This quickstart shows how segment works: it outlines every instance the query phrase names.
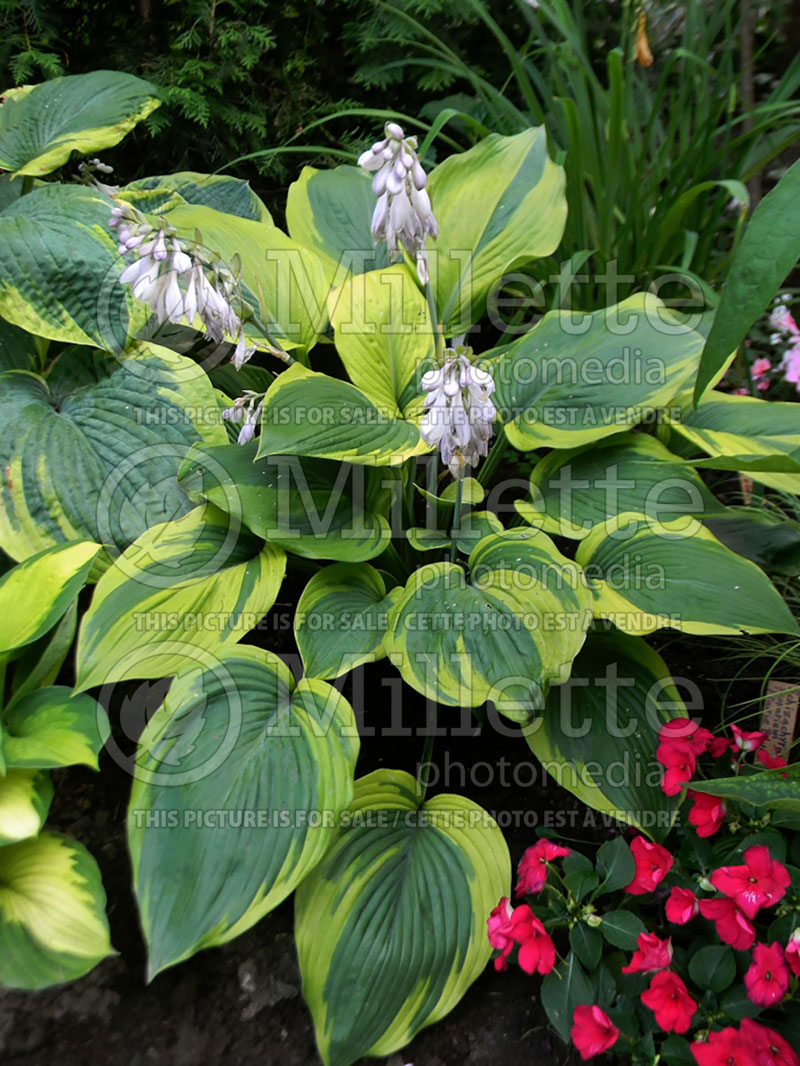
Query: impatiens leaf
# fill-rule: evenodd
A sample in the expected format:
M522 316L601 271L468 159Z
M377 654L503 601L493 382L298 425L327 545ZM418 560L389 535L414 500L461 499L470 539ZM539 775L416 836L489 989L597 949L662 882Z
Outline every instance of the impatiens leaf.
M297 892L295 930L305 998L313 1015L319 1052L326 1066L349 1066L364 1055L384 1057L406 1045L419 1030L448 1014L485 967L492 950L486 935L486 919L499 898L510 894L510 859L503 835L491 817L473 802L457 795L439 795L421 804L414 779L401 771L379 770L357 781L352 804L342 818L336 840L320 866L303 883Z
M140 741L128 814L128 833L142 926L148 943L150 976L207 947L227 942L246 930L287 897L324 855L333 838L334 826L353 795L353 773L360 744L352 708L334 689L320 681L303 680L296 685L289 669L275 656L252 647L220 648L207 668L190 670L175 679L162 706L150 721Z
M89 73L52 79L41 84L5 92L0 110L0 168L13 172L13 176L48 174L66 162L73 151L91 155L120 142L132 128L160 105L156 88L147 81L119 71L97 70Z
M0 849L0 984L6 987L33 990L75 979L83 975L113 952L105 912L106 899L97 865L92 857L77 841L47 831L36 837Z

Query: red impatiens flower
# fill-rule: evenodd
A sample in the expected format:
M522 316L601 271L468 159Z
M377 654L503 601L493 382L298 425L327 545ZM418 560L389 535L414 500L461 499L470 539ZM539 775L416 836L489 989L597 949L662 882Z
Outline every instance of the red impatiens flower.
M583 1060L587 1060L608 1050L616 1043L619 1037L619 1030L604 1011L598 1006L579 1005L574 1009L571 1037Z
M556 955L554 944L541 922L528 905L521 905L515 909L512 918L511 936L520 946L517 964L528 974L538 973L544 975L550 972L555 965Z
M715 737L711 742L708 750L710 755L714 758L718 758L724 755L731 747L733 743L730 739L723 737Z
M732 1027L726 1027L721 1030L710 1032L706 1041L691 1043L690 1048L698 1066L758 1066L754 1048L750 1041L743 1039L740 1031Z
M667 796L678 795L693 776L696 768L696 755L689 742L678 740L668 740L662 742L657 748L656 757L665 769L661 782L661 787Z
M696 896L691 890L674 886L666 903L666 914L668 921L674 924L682 925L687 923L699 913L699 906Z
M792 971L796 976L800 976L800 927L798 927L792 933L785 949L785 958L788 965Z
M789 970L784 957L784 950L778 942L774 942L770 945L757 943L753 951L753 960L744 977L748 998L759 1006L767 1007L780 1001L788 990L789 980Z
M788 766L787 760L778 755L774 756L770 755L765 749L760 748L756 754L759 761L768 769L778 769ZM787 777L786 773L780 776Z
M652 978L649 988L641 994L641 1001L654 1012L657 1024L666 1032L686 1033L690 1026L692 1018L697 1009L697 1004L690 995L682 979L676 974L670 971L661 971Z
M722 867L712 873L710 879L713 885L726 896L733 899L749 918L754 918L760 908L773 906L784 896L790 884L790 875L783 865L770 857L768 848L764 845L754 845L745 850L744 855L745 865Z
M734 745L741 752L748 753L756 751L768 738L768 733L761 731L753 731L749 732L743 731L735 724L730 727L734 736Z
M739 908L734 900L725 897L699 901L699 908L702 915L715 923L717 934L722 941L737 950L743 951L749 949L755 940L755 929L743 911Z
M722 827L727 811L727 807L721 798L714 796L689 790L688 795L693 800L693 806L688 817L689 823L695 827L699 837L708 837L715 834Z
M503 897L491 913L487 921L489 942L493 948L500 950L502 954L494 959L494 966L497 972L506 970L508 966L507 958L513 949L515 943L511 935L513 910L507 897Z
M545 885L547 874L547 864L557 858L564 857L570 855L570 849L557 845L546 839L541 839L534 845L526 850L518 866L519 881L516 888L516 894L518 898L525 895L538 893Z
M637 936L637 947L628 966L622 968L622 973L640 973L651 972L666 969L671 965L673 952L670 938L663 940L656 935L643 932Z
M754 1049L756 1066L800 1066L800 1056L782 1036L767 1027L748 1018L744 1018L741 1023L740 1032L742 1040Z
M634 878L625 890L628 894L641 895L654 891L658 884L662 881L673 865L674 860L672 855L662 846L648 841L642 836L638 836L633 839L630 846L636 865L636 872Z
M678 740L688 743L696 755L704 754L713 740L713 736L710 731L700 726L693 720L689 718L674 718L663 724L659 731L659 739L661 743Z

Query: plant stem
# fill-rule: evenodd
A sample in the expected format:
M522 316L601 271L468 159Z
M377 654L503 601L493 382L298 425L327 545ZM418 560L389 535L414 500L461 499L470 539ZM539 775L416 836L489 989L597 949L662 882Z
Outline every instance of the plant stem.
M459 477L456 483L456 496L451 531L450 562L455 564L457 551L457 538L461 528L461 514L463 499L463 478Z
M25 195L31 192L34 187L34 175L24 175L22 181L22 188L21 195Z
M508 439L505 432L505 428L502 427L481 469L477 475L477 480L481 485L485 485L494 473L503 457L508 446Z
M435 741L436 723L434 718L434 724L432 732L427 735L425 741L419 771L418 781L419 805L421 806L425 799L427 791L430 775L430 765Z
M440 328L433 290L429 280L425 286L425 291L430 314L435 348L435 356L437 366L441 364L441 358L444 348L444 339Z

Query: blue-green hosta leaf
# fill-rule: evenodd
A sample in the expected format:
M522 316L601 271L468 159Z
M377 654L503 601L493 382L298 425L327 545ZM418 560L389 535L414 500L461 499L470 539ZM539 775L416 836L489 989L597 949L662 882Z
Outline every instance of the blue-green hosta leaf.
M697 791L742 803L765 807L772 810L786 810L800 812L800 792L797 785L800 780L800 764L795 763L783 770L759 770L754 773L698 782Z
M78 542L46 549L18 564L0 577L0 655L38 640L52 628L64 614L84 584L100 546L91 542Z
M397 464L428 449L414 423L394 417L393 410L379 407L364 393L353 385L321 373L311 372L299 364L295 364L278 377L267 393L263 406L258 457L273 455L297 455L338 460L375 466Z
M269 456L256 460L257 442L248 445L196 446L188 453L178 476L181 487L195 501L209 500L269 543L307 558L359 562L381 555L390 539L390 528L386 518L390 503L381 499L383 487L395 484L391 471L294 456Z
M527 721L533 712L541 709L548 686L565 682L591 619L591 595L580 567L560 554L550 538L540 531L514 529L484 537L472 551L466 568L444 561L423 566L409 579L402 596L393 608L384 648L407 682L418 691L442 704L476 707L491 699L501 712L512 718Z
M531 476L531 493L534 503L522 502L517 508L529 523L551 534L582 539L596 526L610 519L614 521L620 512L633 511L646 515L656 523L664 519L670 520L681 514L698 516L714 510L724 514L724 508L707 488L697 473L653 437L640 433L616 435L600 442L574 449L552 451L536 465Z
M371 189L371 177L356 166L340 166L329 170L316 170L311 167L304 167L298 180L289 187L286 209L287 227L292 238L314 251L322 262L328 286L340 286L350 273L358 274L388 266L386 243L375 246L371 232L371 220L376 201Z
M70 343L85 344L121 352L147 316L126 288L117 281L126 264L117 251L117 239L108 225L114 201L96 188L52 183L36 188L0 213L0 315L18 327L38 336Z
M431 278L439 317L447 337L464 333L482 317L488 293L504 274L527 261L552 254L560 243L566 221L565 172L548 158L545 129L539 126L508 137L492 134L464 153L451 156L431 172L428 187L439 230L438 239L428 241Z
M148 943L150 976L204 948L227 942L246 930L288 896L327 852L338 818L352 798L354 769L360 745L352 708L336 691L321 681L301 680L296 686L290 671L277 657L254 647L221 648L208 668L189 671L175 679L164 702L148 724L140 742L128 815L128 833L142 926Z
M798 456L789 457L800 449L800 406L789 402L770 402L756 398L719 393L713 393L694 410L687 410L671 425L672 429L707 454L716 457L743 457L740 469L746 469L752 479L773 488L792 493L800 493L800 472L792 472ZM787 472L774 472L764 468L764 463L746 463L747 456L765 459L770 456L787 462Z
M333 845L320 866L303 883L297 892L295 932L305 997L314 1019L318 1047L325 1066L349 1066L364 1055L386 1056L406 1045L418 1031L449 1013L484 968L492 952L486 936L486 919L499 898L510 892L510 859L503 835L491 817L468 798L441 794L421 805L414 779L402 771L379 770L357 781L354 798Z
M4 319L0 319L0 372L15 369L27 370L35 372L39 369L40 362L36 339L33 335Z
M665 626L696 634L753 633L768 632L797 633L798 626L784 601L766 575L755 564L729 550L702 524L687 530L686 520L681 518L655 525L644 516L629 513L619 515L614 529L609 521L597 527L581 542L576 558L587 574L593 591L595 616L611 620L618 629L631 634L646 634Z
M92 698L84 694L74 696L69 688L62 686L49 686L36 690L5 709L2 715L3 747L8 767L49 769L77 764L82 764L98 770L98 754L108 738L110 730L105 710Z
M122 361L91 349L65 349L46 379L19 370L0 375L0 414L4 427L0 448L0 546L15 559L22 559L49 546L71 540L90 539L106 545L111 554L117 554L151 525L185 514L192 505L177 483L177 470L191 445L201 440L214 445L228 442L220 417L218 400L205 374L193 361L157 345L139 344Z
M152 213L171 201L176 194L188 203L201 205L246 219L272 224L272 218L267 208L250 187L249 182L224 174L208 174L186 171L166 175L147 177L128 184L121 189L119 198L133 204L144 213Z
M81 623L76 656L76 690L132 678L156 678L177 673L187 666L187 646L214 652L225 643L239 642L273 605L285 573L286 556L282 550L255 537L208 502L178 520L151 527L118 557L97 583L92 602Z
M113 953L105 911L106 899L97 865L89 853L77 841L47 831L36 837L0 849L0 986L32 990L76 979Z
M67 161L74 150L83 154L94 154L120 142L134 126L160 105L156 88L149 82L120 71L98 70L89 73L52 79L41 84L5 92L0 115L0 167L17 175L42 175L50 173Z
M298 602L294 624L295 637L302 659L306 676L334 679L367 661L383 658L383 639L388 627L390 610L402 593L396 587L387 594L383 576L368 564L339 563L322 569L309 580Z
M6 851L4 846L36 836L44 824L53 796L53 786L48 774L39 770L9 768L4 776L0 776L0 857ZM0 878L0 892L2 892L2 878Z
M658 298L648 293L637 293L614 307L584 315L578 325L569 311L548 312L534 328L504 349L489 353L484 368L492 372L496 387L494 400L512 446L523 451L542 447L573 448L619 432L651 418L655 410L668 404L696 369L704 341L703 335L681 323Z
M397 418L421 413L419 380L424 371L431 368L434 349L433 329L426 299L417 286L409 267L403 263L386 269L357 275L333 293L330 300L336 347L351 381L374 403L377 409Z
M15 654L13 673L11 681L11 696L6 706L10 707L36 689L54 684L70 649L76 633L78 613L76 597L70 604L58 623L46 634L25 647L21 654Z
M565 685L551 688L543 713L525 732L525 738L532 751L558 783L594 809L631 824L658 840L663 839L673 822L677 801L664 795L660 787L662 768L655 757L661 723L687 711L663 660L640 639L609 634L590 634L573 664L571 678Z

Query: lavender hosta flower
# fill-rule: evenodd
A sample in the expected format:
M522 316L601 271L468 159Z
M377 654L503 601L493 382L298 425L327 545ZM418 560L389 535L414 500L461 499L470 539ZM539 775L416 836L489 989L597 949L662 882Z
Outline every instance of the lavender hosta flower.
M445 349L445 361L442 367L424 374L421 381L422 388L426 392L425 411L420 427L421 434L426 443L439 449L443 462L448 466L453 477L464 478L467 466L475 467L481 458L487 455L489 442L492 436L496 410L491 399L495 386L491 374L471 363L471 348Z
M264 402L263 393L261 395L246 391L244 395L235 400L233 406L222 411L222 418L236 423L244 422L237 438L237 444L244 445L253 440ZM249 404L245 413L244 409L245 403Z
M374 240L378 243L386 241L391 260L397 256L399 243L416 261L418 275L423 285L429 281L428 262L425 246L426 236L438 236L438 227L426 188L427 177L417 155L417 137L406 138L403 129L396 123L388 122L385 127L385 138L360 155L358 164L369 173L373 173L372 190L378 199L373 214L371 227Z
M233 361L238 370L251 356L257 348L246 344L243 324L232 303L236 290L236 281L230 270L222 264L213 262L200 248L191 248L179 239L172 228L164 225L157 229L129 205L113 207L109 225L117 230L120 255L134 253L137 257L120 275L120 283L130 285L135 298L149 305L160 324L167 322L179 324L185 320L192 324L198 316L208 337L219 343L229 338L235 338Z

